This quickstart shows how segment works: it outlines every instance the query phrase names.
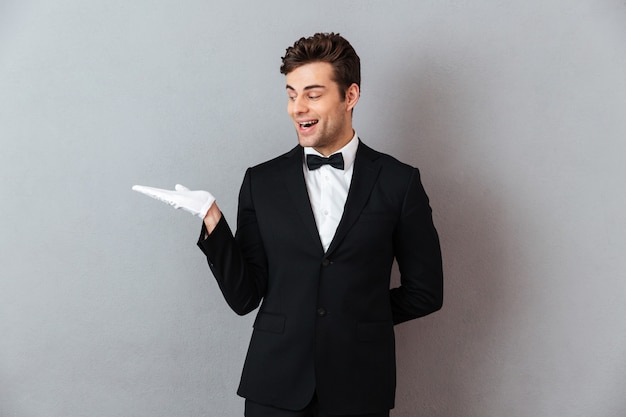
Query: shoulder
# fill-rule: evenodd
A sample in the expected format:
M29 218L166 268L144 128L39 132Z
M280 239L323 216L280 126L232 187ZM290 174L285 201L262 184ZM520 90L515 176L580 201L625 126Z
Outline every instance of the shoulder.
M243 180L244 186L259 187L263 190L274 187L278 183L283 181L287 178L294 178L303 177L302 168L302 155L303 149L298 145L289 151L283 154L266 161L258 164L247 169Z
M287 152L281 155L275 157L271 159L258 164L249 168L248 171L255 173L274 172L286 164L302 164L302 158L303 148L298 145L293 148Z
M358 150L357 151L357 158L366 163L378 164L381 168L381 174L394 176L395 177L411 177L417 170L417 168L405 163L390 155L373 149L361 141L360 141Z

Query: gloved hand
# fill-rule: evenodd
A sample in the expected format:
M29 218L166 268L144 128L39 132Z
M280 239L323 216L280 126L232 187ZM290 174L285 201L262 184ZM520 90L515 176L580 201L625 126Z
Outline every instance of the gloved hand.
M201 190L193 191L177 183L174 191L138 185L133 185L132 190L139 192L153 198L164 202L172 206L176 209L182 209L198 216L203 219L208 211L215 201L214 196L208 192Z

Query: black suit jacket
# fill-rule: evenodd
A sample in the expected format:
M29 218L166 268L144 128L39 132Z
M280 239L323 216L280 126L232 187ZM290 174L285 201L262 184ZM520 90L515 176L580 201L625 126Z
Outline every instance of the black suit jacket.
M334 414L367 413L393 409L395 392L395 361L394 324L426 315L441 308L443 288L441 255L438 237L432 221L431 209L417 170L360 143L357 151L352 180L343 215L328 251L324 254L307 193L303 172L303 150L299 145L286 154L247 170L240 193L236 235L234 237L224 217L206 239L204 227L198 244L207 257L211 269L227 302L234 311L243 315L255 309L260 303L238 393L242 396L259 403L295 410L305 407L316 390L321 408ZM398 264L401 275L401 286L390 290L390 276L394 257Z

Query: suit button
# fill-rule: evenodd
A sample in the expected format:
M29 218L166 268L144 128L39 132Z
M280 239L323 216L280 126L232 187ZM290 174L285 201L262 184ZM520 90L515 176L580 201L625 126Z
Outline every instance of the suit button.
M318 316L323 317L327 314L327 312L325 308L320 307L320 308L317 309L317 312Z
M322 262L322 266L326 266L330 265L331 261L328 259L324 259Z

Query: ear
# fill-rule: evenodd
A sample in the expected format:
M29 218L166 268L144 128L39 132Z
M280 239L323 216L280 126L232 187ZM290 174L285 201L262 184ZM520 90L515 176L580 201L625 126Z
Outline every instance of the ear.
M345 97L346 107L346 111L352 111L356 105L359 99L360 95L360 90L359 86L355 83L351 84L346 91Z

